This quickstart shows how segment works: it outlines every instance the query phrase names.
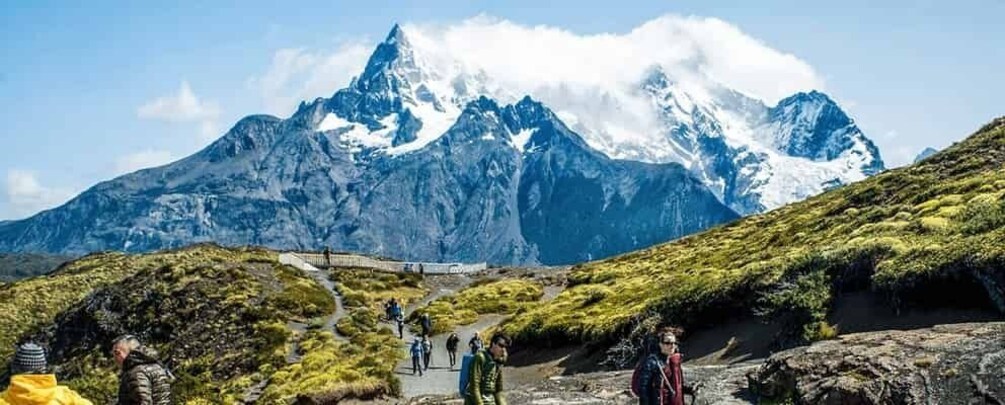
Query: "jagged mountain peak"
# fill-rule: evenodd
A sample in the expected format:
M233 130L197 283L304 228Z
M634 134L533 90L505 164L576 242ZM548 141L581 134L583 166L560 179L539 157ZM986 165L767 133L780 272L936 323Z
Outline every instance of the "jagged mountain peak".
M778 104L779 106L789 104L811 102L817 103L836 104L829 96L824 93L814 89L807 92L798 92L781 100Z

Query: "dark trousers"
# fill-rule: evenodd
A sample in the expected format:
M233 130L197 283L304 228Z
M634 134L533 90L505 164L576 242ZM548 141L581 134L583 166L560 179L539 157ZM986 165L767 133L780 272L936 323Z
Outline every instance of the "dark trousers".
M399 340L403 338L403 325L402 323L398 323Z
M431 352L425 352L423 357L424 367L428 370L429 365L431 357Z
M423 370L420 363L420 357L418 356L412 356L412 360L413 376L417 371L420 376L423 374Z
M455 366L456 362L456 357L457 355L456 350L450 350L449 352L448 350L450 365L451 369Z

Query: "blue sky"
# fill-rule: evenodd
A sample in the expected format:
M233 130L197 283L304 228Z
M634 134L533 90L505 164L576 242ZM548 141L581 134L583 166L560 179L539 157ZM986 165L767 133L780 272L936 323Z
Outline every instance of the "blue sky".
M331 52L349 44L376 44L395 22L452 24L483 13L527 26L549 25L581 34L623 33L664 14L707 16L722 19L776 50L793 54L811 66L826 82L826 92L839 101L893 165L905 163L925 146L946 147L996 116L1005 115L1005 84L999 71L1005 64L1005 31L999 17L1005 14L1004 1L906 2L849 1L837 2L775 1L744 2L670 1L433 1L302 1L284 4L260 1L196 3L154 6L124 3L19 1L5 3L0 18L0 104L0 187L0 220L20 218L62 202L95 183L144 165L191 155L244 115L262 112L280 113L285 99L262 89L279 51L296 49L306 54ZM328 89L306 97L329 96L338 86ZM170 101L181 98L185 103L172 107Z

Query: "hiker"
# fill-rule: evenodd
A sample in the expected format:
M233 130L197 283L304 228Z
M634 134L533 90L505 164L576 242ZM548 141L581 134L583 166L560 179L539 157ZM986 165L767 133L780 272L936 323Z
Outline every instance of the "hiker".
M394 321L394 313L391 311L394 307L394 297L384 302L384 318L389 322Z
M412 361L413 376L417 371L420 376L424 375L422 367L420 363L423 352L422 346L419 338L415 338L410 348L410 353Z
M476 354L483 347L483 343L478 332L475 332L471 340L469 340L469 347L472 354Z
M432 344L430 339L423 337L422 340L423 357L424 369L428 370L431 358L432 352Z
M459 339L458 335L454 331L448 338L446 342L446 349L448 353L449 357L449 363L452 371L456 363L457 357L457 351L459 343Z
M424 278L424 267L422 263L419 263L418 266L420 276L423 276Z
M420 320L421 332L422 336L426 337L430 336L432 330L432 326L431 319L428 313L424 313Z
M156 351L142 345L137 338L131 335L124 335L114 340L112 346L112 354L116 362L121 368L118 396L118 405L142 404L147 405L167 405L172 403L171 394L171 387L174 377L158 360Z
M324 250L324 254L325 262L327 267L331 267L331 254L332 250L328 247L326 246Z
M391 298L391 313L392 317L396 318L402 316L403 316L402 311L402 309L400 304L395 298Z
M396 319L399 335L399 339L403 339L403 331L404 319L403 315L399 313L400 314L396 315Z
M650 352L640 365L639 386L639 405L684 405L683 379L681 365L681 355L678 350L678 344L676 336L670 330L657 334L656 347L650 347Z
M43 405L54 404L77 405L93 405L91 401L85 399L68 387L57 384L56 375L47 372L48 367L44 349L34 343L26 343L16 347L14 357L10 365L10 383L7 389L0 394L0 404L8 405Z
M502 366L506 359L510 341L508 337L500 332L491 337L489 349L480 350L475 354L469 367L464 392L464 405L505 405L506 401L502 393L503 389Z

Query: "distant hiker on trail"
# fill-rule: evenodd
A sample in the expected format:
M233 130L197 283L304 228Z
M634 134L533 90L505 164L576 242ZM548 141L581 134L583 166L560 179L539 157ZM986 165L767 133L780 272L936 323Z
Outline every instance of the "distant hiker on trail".
M423 369L421 364L421 360L423 353L422 345L419 338L415 338L410 348L410 353L412 361L413 376L417 371L420 376L424 375L423 374Z
M384 302L385 317L388 321L392 321L394 319L391 310L392 300L387 300L389 301Z
M429 337L432 330L432 324L431 319L428 313L422 315L420 322L421 330L422 337Z
M468 368L464 390L464 405L506 405L503 389L502 366L506 359L510 340L505 334L497 333L492 338L488 349L478 351L474 356Z
M0 394L0 405L46 405L50 404L69 405L93 405L91 401L83 398L77 393L65 386L57 385L56 376L47 372L48 367L44 349L33 343L26 343L17 347L10 368L11 379L8 388Z
M476 354L483 347L483 343L478 332L475 332L473 337L470 339L468 344L472 354Z
M116 339L112 346L112 354L116 362L121 368L120 380L118 396L118 405L131 405L135 404L152 405L168 405L172 403L171 394L171 387L174 377L159 361L155 351L142 345L137 338L131 335L126 335Z
M397 319L398 317L403 316L402 309L402 308L399 302L394 298L392 298L391 301L391 315L393 319Z
M424 267L422 263L419 263L418 267L419 271L419 274L422 276L424 276Z
M428 370L432 354L432 343L430 339L423 337L422 341L423 357L424 369Z
M326 246L324 250L324 254L325 262L327 267L331 267L331 252L332 252L330 248Z
M639 366L638 387L639 405L684 405L683 378L681 364L681 354L679 353L676 336L671 331L665 331L658 334L655 347L651 347L649 353Z
M403 335L404 317L399 313L396 317L397 326L399 334L399 339L403 339Z
M452 371L457 361L457 351L460 339L456 333L451 333L451 334L446 341L446 349L449 355L449 363Z

